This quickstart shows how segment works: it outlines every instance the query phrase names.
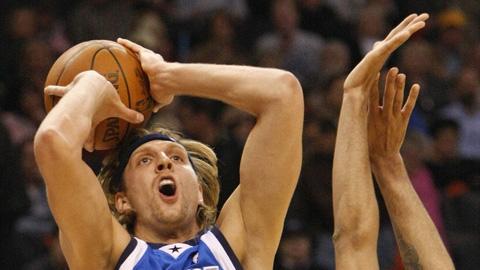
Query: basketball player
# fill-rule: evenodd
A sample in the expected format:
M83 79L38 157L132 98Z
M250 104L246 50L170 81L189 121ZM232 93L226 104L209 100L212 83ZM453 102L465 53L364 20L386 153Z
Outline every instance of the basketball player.
M119 39L119 43L137 53L150 82L152 96L160 107L170 103L175 95L187 95L219 100L256 116L256 122L245 144L240 167L240 184L216 217L219 184L217 177L216 157L211 149L201 143L181 138L172 132L139 130L110 158L100 175L107 197L92 170L82 161L81 152L83 146L90 150L95 127L101 121L110 117L119 117L133 123L140 123L143 119L142 115L124 106L114 88L104 77L93 71L81 72L67 87L47 86L44 93L63 97L44 119L35 137L35 151L37 162L46 183L49 204L60 229L61 246L71 269L271 269L282 231L284 219L299 175L302 154L303 96L299 81L290 73L276 69L239 66L168 63L161 56L127 40Z
M411 35L425 26L428 14L418 15L414 14L408 17L394 29L390 33L384 40L378 43L373 48L348 76L344 84L344 96L339 122L333 169L333 194L335 229L333 238L335 247L336 263L337 269L378 269L377 248L377 241L379 225L379 214L371 174L372 168L379 185L392 221L399 249L406 269L455 269L435 227L414 190L409 179L400 154L400 148L404 138L409 118L413 110L420 87L416 84L412 86L407 100L403 106L403 96L406 77L395 68L389 70L386 77L383 105L379 107L379 95L378 90L379 72L390 54L408 39Z

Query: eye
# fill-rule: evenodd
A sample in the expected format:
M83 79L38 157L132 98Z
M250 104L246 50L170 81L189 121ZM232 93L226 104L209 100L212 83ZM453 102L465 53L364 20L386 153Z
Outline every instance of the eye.
M152 159L153 158L149 157L145 156L147 157L143 157L139 159L138 164L139 165L147 165L151 163Z
M172 155L171 158L172 160L177 161L183 162L184 159L179 155Z

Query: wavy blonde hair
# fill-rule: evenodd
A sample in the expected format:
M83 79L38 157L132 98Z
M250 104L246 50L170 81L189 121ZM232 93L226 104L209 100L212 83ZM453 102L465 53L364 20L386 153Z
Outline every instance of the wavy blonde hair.
M138 129L133 132L117 150L105 158L103 166L98 177L108 201L109 206L112 213L123 226L127 229L129 233L133 234L133 229L135 224L136 216L134 212L123 213L119 213L115 206L115 194L125 190L125 186L123 176L121 181L115 181L115 173L118 169L119 165L119 154L125 148L129 146L131 142L149 134L158 133L174 138L177 142L184 146L190 157L203 193L203 204L198 206L196 217L197 223L203 230L213 225L216 220L220 186L218 176L217 158L214 152L209 146L194 140L185 139L179 134L167 129L160 128L156 128L151 130L143 129Z

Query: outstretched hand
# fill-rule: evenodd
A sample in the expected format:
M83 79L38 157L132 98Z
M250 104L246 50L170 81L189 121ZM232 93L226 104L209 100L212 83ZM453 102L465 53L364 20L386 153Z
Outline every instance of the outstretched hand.
M429 15L425 13L420 15L413 14L404 19L399 25L390 32L384 40L376 43L374 47L350 73L346 79L344 85L344 89L345 93L361 91L360 93L367 95L368 87L377 77L379 72L389 56L400 46L410 38L413 34L421 29L425 26L425 22L429 16Z
M400 153L400 149L405 137L406 132L409 120L415 105L419 93L420 87L418 84L414 84L409 91L409 95L404 105L404 91L406 78L405 74L401 74L397 68L391 68L387 74L386 79L382 105L379 102L378 78L375 82L370 90L368 125L368 131L369 151L371 159L375 160L379 158L386 158L393 157Z
M89 136L84 145L84 148L88 151L92 152L94 149L94 138L96 126L102 121L108 118L117 117L122 119L131 123L141 123L144 119L142 114L134 110L130 109L121 101L120 97L112 84L96 71L90 70L78 74L71 83L66 86L48 85L44 90L44 94L62 97L72 91L87 91L86 95L95 95L96 109L92 116L92 125Z
M157 104L154 106L153 111L156 112L161 108L169 104L173 101L174 95L167 92L168 89L164 89L161 83L162 79L160 78L163 70L165 69L167 62L165 62L162 56L129 40L121 38L118 38L117 41L120 44L134 52L140 60L142 68L147 75L149 79L150 87L150 93Z

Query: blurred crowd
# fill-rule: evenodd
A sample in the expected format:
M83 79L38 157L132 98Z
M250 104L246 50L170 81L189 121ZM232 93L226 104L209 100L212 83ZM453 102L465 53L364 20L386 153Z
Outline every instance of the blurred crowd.
M271 0L36 0L1 0L0 5L0 132L0 196L2 200L0 230L0 268L38 270L65 269L66 265L58 244L58 230L48 207L43 182L34 161L32 145L34 132L44 117L43 98L44 81L51 65L60 54L75 44L86 40L128 38L159 53L168 61L228 64L243 64L286 69L295 74L302 83L305 98L304 157L301 176L286 222L275 265L278 270L334 270L334 253L331 238L333 227L331 172L337 120L342 99L342 87L344 78L361 57L398 22L409 13L429 12L431 16L426 29L417 34L390 59L389 66L396 66L407 75L408 84L419 83L422 88L402 152L412 183L437 227L458 270L480 269L480 2L476 0ZM188 97L178 97L172 104L154 116L150 124L178 129L185 135L213 146L220 158L221 192L220 207L238 183L238 169L243 145L255 119L248 115L218 102ZM381 270L403 269L390 223L382 204L378 251ZM85 155L86 159L96 171L100 165L100 155Z

